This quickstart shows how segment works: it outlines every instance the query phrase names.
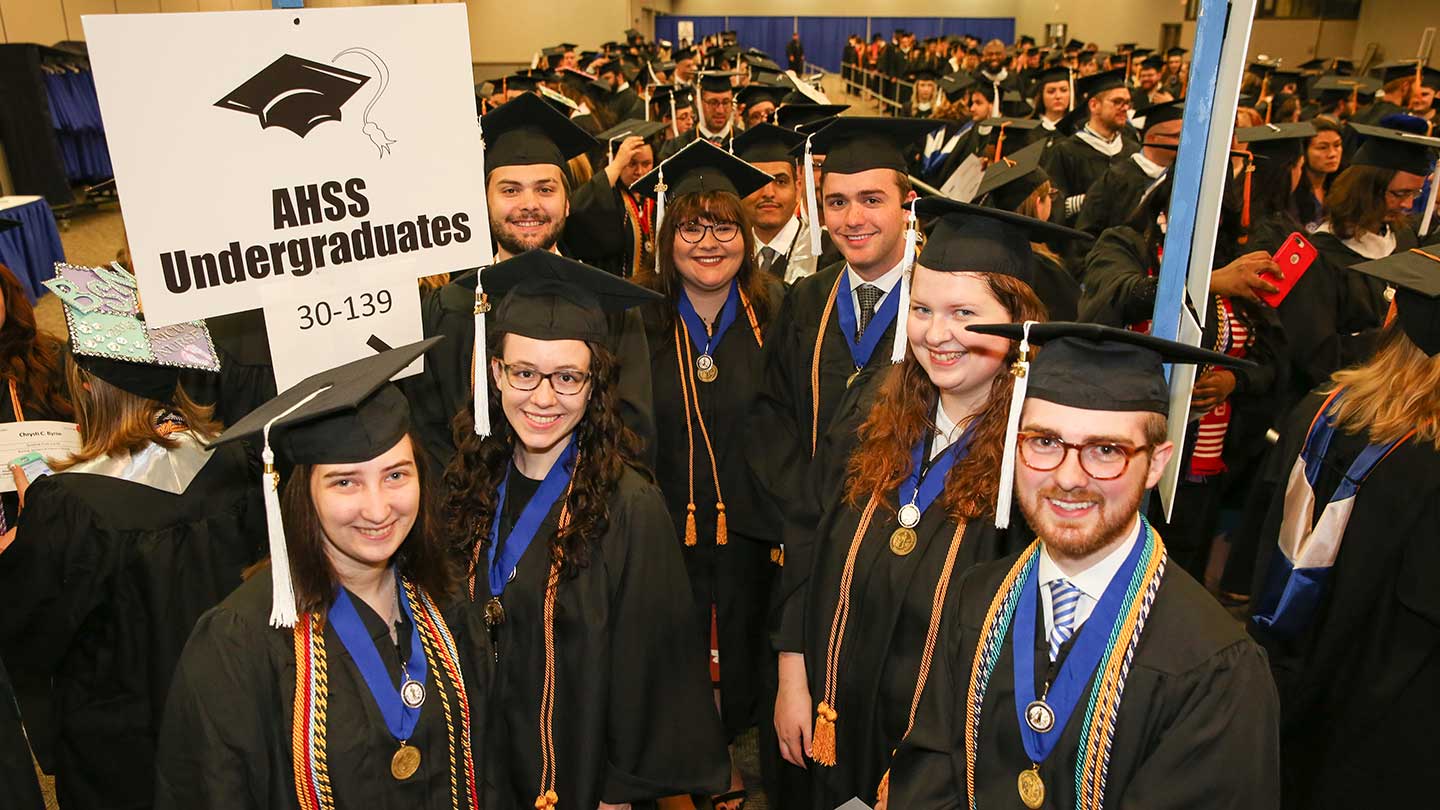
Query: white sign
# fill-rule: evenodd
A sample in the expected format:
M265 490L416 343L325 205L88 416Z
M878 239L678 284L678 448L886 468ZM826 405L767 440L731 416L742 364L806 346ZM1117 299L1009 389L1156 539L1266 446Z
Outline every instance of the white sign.
M376 349L367 344L372 334L391 347L406 345L423 339L420 315L419 288L410 267L377 267L355 269L342 276L315 276L294 284L273 287L266 290L263 305L277 389L283 391L311 375L376 353ZM397 375L396 379L423 372L423 355Z
M80 449L81 440L76 423L58 421L26 421L0 424L0 492L14 492L16 487L10 467L10 462L30 452L36 452L51 460L67 458Z
M694 29L694 22L687 20L677 21L677 37L676 48L678 49L681 43L687 43L694 44L695 40Z
M491 261L465 6L458 4L207 13L111 14L83 17L87 40L131 251L148 320L160 325L258 308L266 293L314 278L342 279L369 268L405 263L414 276L434 275Z

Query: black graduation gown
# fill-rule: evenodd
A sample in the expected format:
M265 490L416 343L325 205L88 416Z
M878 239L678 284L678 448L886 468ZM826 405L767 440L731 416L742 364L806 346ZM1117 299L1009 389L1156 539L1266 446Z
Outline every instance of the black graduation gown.
M300 807L296 794L292 740L297 669L292 630L270 627L272 580L266 567L200 619L180 661L165 713L156 772L156 810L280 810ZM326 721L327 762L336 808L387 810L448 810L451 806L450 758L440 682L434 669L427 669L424 704L409 743L421 750L419 771L402 783L391 775L390 760L400 745L389 730L360 671L331 624L323 630L329 688ZM449 621L456 640L470 710L472 755L479 781L486 756L486 659L482 654L484 639L468 639ZM400 684L403 659L384 622L362 599L351 599L394 684ZM400 647L408 656L414 625L403 619L396 632ZM459 699L447 682L443 688L456 724L460 723ZM466 806L466 782L460 775L461 808Z
M1312 240L1317 250L1330 266L1340 272L1348 291L1356 317L1362 317L1377 327L1383 324L1390 303L1385 299L1384 292L1387 285L1382 281L1366 274L1348 272L1350 267L1370 260L1346 246L1334 233L1313 233ZM1407 251L1420 245L1415 231L1407 225L1395 226L1396 247L1392 254Z
M577 188L571 197L570 213L566 220L565 241L566 254L578 260L618 274L629 247L628 232L622 227L625 220L624 208L601 165L597 164L596 171L588 181Z
M936 589L957 523L936 504L921 515L915 548L904 557L891 552L888 538L897 527L898 494L891 492L875 512L856 557L849 620L837 668L836 766L828 767L811 762L814 808L831 810L856 796L872 804L880 781L906 729L921 664ZM823 700L830 628L841 595L840 584L849 547L865 507L855 508L844 501L846 463L857 443L854 431L870 408L857 402L873 398L884 375L876 373L845 417L845 430L838 425L828 435L814 474L815 499L827 508L808 539L795 530L787 533L787 580L776 646L783 652L804 652L812 702ZM977 563L993 560L1024 547L1031 537L1021 520L1012 520L1012 529L996 530L991 513L968 522L952 571L952 583L942 615L954 615L959 577ZM812 560L808 573L794 568L802 558ZM810 546L805 556L789 553Z
M1141 168L1131 156L1110 165L1096 182L1089 187L1075 224L1076 228L1086 231L1097 237L1107 228L1127 224L1134 216L1146 189L1154 182Z
M698 125L676 137L673 137L665 141L656 160L657 165L700 138L700 131ZM731 132L727 135L719 139L716 145L731 152L732 143L735 133L733 126Z
M681 389L672 303L662 302L645 307L648 343L653 347L652 369L658 441L656 475L681 548L700 625L697 650L711 650L710 618L713 604L719 645L721 716L730 738L763 721L762 676L773 661L766 632L767 607L778 568L771 560L771 551L780 543L781 525L771 520L745 458L745 434L763 376L763 357L743 308L712 352L720 376L712 383L701 382L691 373L684 384L693 384L714 452L727 516L727 545L716 546L716 490L700 425ZM691 469L693 473L697 545L684 546ZM771 313L779 307L784 291L780 281L770 278ZM760 324L763 336L772 333L773 320ZM687 439L686 412L690 413L693 443ZM690 347L692 361L699 353Z
M1078 279L1057 259L1036 252L1034 256L1035 262L1035 272L1033 288L1037 296L1046 307L1049 321L1076 321L1082 291Z
M1120 136L1123 143L1121 150L1113 157L1101 153L1080 138L1078 134L1057 140L1052 147L1047 150L1042 158L1042 166L1049 175L1053 184L1061 191L1060 200L1083 194L1101 177L1110 166L1121 161L1129 160L1130 155L1139 150L1139 142L1128 128L1122 130ZM1074 217L1066 217L1066 221L1073 221Z
M13 687L2 661L0 661L0 795L6 796L7 806L17 810L42 810L44 804L37 779Z
M129 808L149 806L152 799L156 736L174 668L196 619L239 585L242 570L259 558L267 534L256 476L249 472L240 446L219 447L182 495L98 474L65 472L32 483L14 544L0 556L0 593L5 593L6 610L0 613L0 656L17 679L50 678L54 695L54 768L59 802L67 808Z
M1158 281L1156 276L1149 275L1147 269L1152 266L1144 236L1128 226L1118 226L1105 229L1086 256L1082 275L1083 291L1079 301L1079 320L1121 328L1152 318Z
M182 372L182 384L187 394L198 403L214 406L216 419L228 426L275 397L277 391L263 310L255 309L206 319L222 366L218 373L188 370Z
M1255 810L1278 807L1278 702L1263 652L1199 584L1177 567L1168 565L1131 665L1118 713L1105 790L1104 808L1229 808ZM896 755L890 782L890 806L910 810L967 807L965 742L966 702L974 654L988 607L1015 557L976 568L959 584L959 620L946 623L916 726ZM1023 808L1016 787L1017 775L1032 764L1022 745L1015 706L1012 628L1001 645L983 705L977 749L976 806L986 808ZM1048 808L1076 807L1074 765L1085 713L1083 705L1072 714L1054 751L1040 767ZM1048 659L1042 608L1037 594L1034 675L1037 691L1042 687ZM1093 672L1082 695L1088 695L1094 680Z
M1412 439L1379 464L1359 491L1327 587L1309 627L1294 639L1279 639L1251 622L1251 633L1265 646L1281 699L1281 742L1286 808L1400 807L1417 803L1413 777L1417 753L1430 750L1440 715L1440 606L1440 548L1434 541L1434 527L1440 520L1440 452ZM1269 500L1259 535L1267 543L1258 572L1262 583L1282 519L1285 484L1324 396L1312 393L1288 416L1269 470L1260 483ZM1322 465L1315 489L1318 513L1369 438L1337 431Z
M447 338L425 353L425 373L397 381L410 403L413 425L437 469L447 466L456 449L453 431L456 416L470 413L473 396L471 373L474 344L474 302L477 270L466 271L442 288L422 294L420 310L424 337L442 335ZM654 428L647 347L642 323L635 312L611 316L612 346L622 361L618 387L623 421L639 435L648 453L653 446ZM473 430L473 425L466 424L463 430Z
M729 784L729 760L697 637L698 623L672 523L659 490L637 471L627 468L609 502L609 529L590 549L589 565L559 583L555 609L556 698L553 719L558 796L562 807L593 808L601 801L617 804L679 794L717 792ZM498 808L531 808L539 789L541 770L539 719L545 656L543 622L544 589L550 569L549 543L557 529L561 504L557 501L522 557L502 597L506 616L495 637L498 657L491 716L495 725L492 769ZM483 570L476 577L477 601L463 605L466 626L481 628L488 584ZM507 499L507 522L518 519L521 498Z

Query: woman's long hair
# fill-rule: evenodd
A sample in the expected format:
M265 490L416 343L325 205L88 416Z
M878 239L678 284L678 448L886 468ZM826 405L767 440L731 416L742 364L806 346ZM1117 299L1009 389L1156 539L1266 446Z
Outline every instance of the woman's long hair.
M64 355L55 340L39 337L33 309L22 285L7 267L0 265L0 292L4 306L4 323L0 330L0 356L3 360L5 374L16 381L17 392L22 403L38 407L46 416L67 420L73 417L74 411L66 391L54 383L60 378Z
M1017 213L1033 218L1037 218L1041 200L1051 196L1054 187L1048 179L1029 194L1016 210ZM1064 262L1045 242L1031 242L1032 252L1044 256L1062 267L1066 266Z
M609 528L609 502L627 466L640 465L640 439L623 423L617 386L620 363L606 346L586 341L591 353L591 396L573 435L578 453L569 500L571 519L568 527L551 539L551 553L562 555L562 576L569 577L589 564L591 550ZM483 560L488 549L491 524L498 516L498 487L507 474L515 452L515 435L501 407L501 393L487 364L475 371L486 375L491 407L491 436L482 438L473 432L473 412L468 407L457 416L453 428L458 451L443 475L446 493L442 507L447 530L457 553ZM491 342L493 358L503 357L505 336L501 333ZM476 577L484 578L484 571L475 571Z
M1280 217L1292 231L1301 229L1296 191L1299 187L1291 188L1292 172L1297 162L1304 160L1303 153L1277 155L1271 158L1254 161L1251 177L1251 222L1252 226L1272 217ZM1302 176L1301 187L1309 181Z
M340 582L325 550L326 539L313 494L314 465L302 464L293 468L281 494L281 509L296 600L300 613L324 613L332 602ZM428 481L430 465L422 445L413 434L409 434L421 494L415 523L391 560L399 572L441 604L446 604L456 591L457 577L452 555L441 534L436 516L435 487Z
M1332 232L1339 238L1348 239L1364 233L1380 233L1390 218L1385 194L1396 173L1395 170L1365 165L1353 165L1340 173L1332 185L1326 199Z
M1341 429L1352 435L1366 434L1372 443L1389 443L1414 430L1415 440L1440 450L1440 357L1429 357L1413 343L1397 322L1392 322L1383 330L1376 353L1364 364L1334 372L1328 392L1340 386L1346 387L1345 395L1332 410Z
M760 324L767 324L774 305L771 299L767 278L754 261L754 241L753 232L740 200L735 194L723 191L709 191L680 196L667 204L655 244L659 255L658 273L648 271L636 277L636 281L663 294L672 305L666 311L672 317L683 289L683 283L675 264L673 247L679 225L702 218L709 219L712 223L731 222L738 224L743 241L740 267L736 276L740 289L745 293Z
M157 431L156 416L168 410L178 414L184 421L189 431L205 442L218 435L223 427L214 419L212 406L196 404L178 384L169 405L125 391L84 370L71 358L66 365L67 380L81 439L81 448L74 454L51 465L58 471L102 456L138 453L153 443L172 450L179 446L176 440Z
M860 444L850 458L847 469L846 502L860 510L873 494L893 492L910 472L912 448L935 429L934 417L940 393L911 351L907 350L904 362L888 370L871 411L859 430ZM1018 343L1013 342L1005 357L1005 367L994 377L986 403L974 419L977 427L967 456L950 470L940 500L954 520L972 520L994 510L1013 378L1007 369L1018 357ZM980 273L1012 321L1045 320L1045 308L1029 285L1007 275ZM903 318L896 328L904 328Z

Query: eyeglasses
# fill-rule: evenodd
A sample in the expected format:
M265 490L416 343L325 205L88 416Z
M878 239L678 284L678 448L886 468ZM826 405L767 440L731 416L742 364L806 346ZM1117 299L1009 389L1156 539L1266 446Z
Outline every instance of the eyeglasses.
M728 98L722 99L706 99L702 100L702 106L711 109L722 109L730 107L732 103L732 99Z
M563 396L572 396L580 393L591 378L589 373L571 370L561 370L549 373L542 373L531 367L508 364L500 362L509 386L519 391L532 391L537 389L542 381L548 381L555 394Z
M1060 467L1071 450L1076 451L1082 470L1090 477L1097 480L1113 480L1124 475L1133 456L1150 450L1154 447L1148 444L1133 448L1110 442L1068 443L1050 434L1038 433L1019 433L1018 438L1018 452L1021 462L1035 471L1051 471Z
M1397 191L1388 189L1386 191L1387 196L1401 202L1417 199L1423 189L1410 189Z
M695 244L703 240L707 232L711 233L719 243L727 243L733 240L740 232L740 226L733 222L721 222L709 225L704 225L698 222L692 221L680 224L677 228L678 233L685 242Z

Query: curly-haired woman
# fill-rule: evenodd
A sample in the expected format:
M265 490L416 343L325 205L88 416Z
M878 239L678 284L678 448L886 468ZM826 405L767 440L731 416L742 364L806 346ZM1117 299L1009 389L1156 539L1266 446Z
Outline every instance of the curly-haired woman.
M467 626L484 625L492 640L496 666L491 717L495 727L491 774L502 806L598 808L717 788L726 779L725 752L695 636L698 630L678 544L660 491L636 464L637 440L621 419L615 386L618 368L606 315L654 299L648 291L589 266L536 249L482 271L486 292L504 296L495 312L487 369L491 435L480 436L468 411L456 418L457 455L447 469L445 513L452 536L463 539L469 562Z

